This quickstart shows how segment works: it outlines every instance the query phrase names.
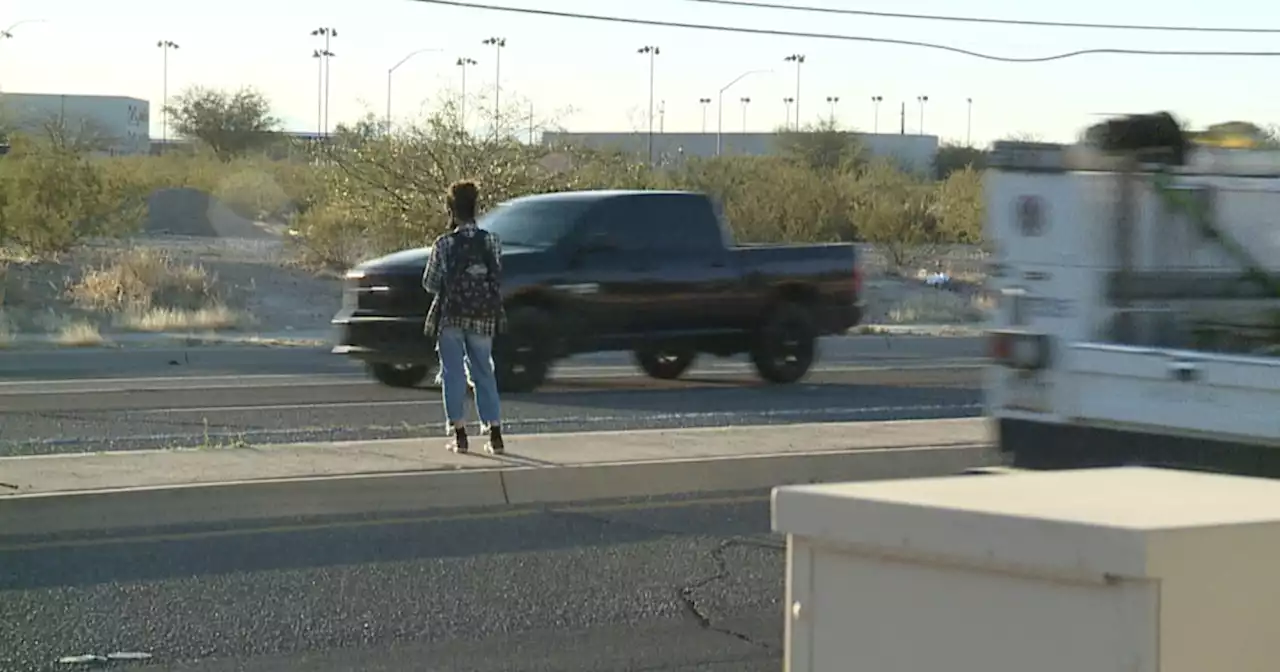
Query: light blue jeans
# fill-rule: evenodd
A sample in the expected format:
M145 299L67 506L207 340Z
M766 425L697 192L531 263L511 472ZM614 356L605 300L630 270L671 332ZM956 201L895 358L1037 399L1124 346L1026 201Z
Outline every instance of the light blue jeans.
M445 327L440 330L437 343L440 365L440 378L448 431L465 422L468 378L474 386L476 407L482 424L485 428L500 424L501 411L492 358L493 338L452 327Z

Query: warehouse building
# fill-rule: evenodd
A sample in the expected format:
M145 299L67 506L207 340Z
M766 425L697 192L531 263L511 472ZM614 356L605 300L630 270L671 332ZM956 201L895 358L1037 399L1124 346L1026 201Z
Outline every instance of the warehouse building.
M0 125L14 131L44 135L59 132L96 152L109 155L129 155L150 153L150 103L143 99L121 96L58 94L0 93Z

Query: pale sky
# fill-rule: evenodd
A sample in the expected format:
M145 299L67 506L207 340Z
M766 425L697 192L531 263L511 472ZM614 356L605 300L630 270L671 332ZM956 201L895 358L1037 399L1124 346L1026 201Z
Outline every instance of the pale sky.
M966 98L973 98L972 137L976 145L1019 131L1066 142L1101 113L1170 110L1196 124L1239 119L1265 124L1280 120L1274 77L1280 58L1212 58L1088 56L1041 64L998 63L939 51L900 46L615 24L430 5L409 0L229 0L209 3L146 0L8 0L0 6L0 28L28 19L0 43L0 91L124 95L152 101L153 136L158 137L163 81L159 39L173 40L182 48L170 55L169 93L194 84L219 88L256 87L267 95L291 131L316 128L317 75L312 28L333 26L330 125L386 110L387 69L410 52L429 48L395 71L393 114L399 121L417 115L440 94L460 88L460 55L480 62L468 70L468 93L493 93L495 50L480 43L486 36L506 37L501 74L502 98L529 101L538 115L574 131L626 131L644 128L648 101L648 61L635 50L644 45L659 45L655 99L665 102L665 130L699 132L703 121L699 97L716 98L720 87L748 69L774 70L744 79L724 94L724 130L742 131L741 97L750 97L747 130L768 131L784 121L783 97L795 95L795 68L782 57L795 52L806 54L800 88L803 122L829 115L828 96L840 97L835 116L843 126L869 131L874 127L872 96L882 96L879 130L897 131L899 104L905 100L907 133L919 129L918 96L925 95L924 132L963 142L966 132ZM727 7L680 0L486 0L485 4L706 24L896 38L939 43L1003 56L1022 57L1101 47L1196 50L1280 51L1280 35L1204 34L991 26ZM1232 13L1204 0L1078 0L1070 3L990 0L774 0L781 3L870 10L1043 20L1280 28L1280 5L1253 0L1227 4ZM474 105L469 115L477 126L485 122ZM715 130L715 105L708 112L708 130Z

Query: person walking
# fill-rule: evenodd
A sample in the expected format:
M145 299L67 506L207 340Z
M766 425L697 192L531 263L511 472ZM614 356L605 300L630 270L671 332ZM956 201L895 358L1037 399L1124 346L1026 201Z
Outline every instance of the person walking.
M459 181L450 186L446 196L446 204L451 218L452 230L436 239L422 280L423 288L434 296L424 324L426 336L436 339L439 357L442 394L448 431L453 435L447 446L453 452L468 453L469 445L465 420L468 377L474 389L475 401L483 432L489 433L485 451L498 455L504 452L499 399L492 357L493 338L506 327L501 288L501 242L495 234L478 228L475 222L479 188L471 181Z

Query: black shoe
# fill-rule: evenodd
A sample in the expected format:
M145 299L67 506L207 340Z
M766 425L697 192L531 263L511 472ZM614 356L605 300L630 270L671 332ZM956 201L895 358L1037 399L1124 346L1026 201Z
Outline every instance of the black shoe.
M500 426L495 425L490 427L489 432L489 438L485 448L488 453L496 455L504 454L505 447L502 435L502 431Z
M456 427L454 430L454 439L448 443L448 449L452 452L461 454L465 454L469 452L469 446L467 432L465 427Z

